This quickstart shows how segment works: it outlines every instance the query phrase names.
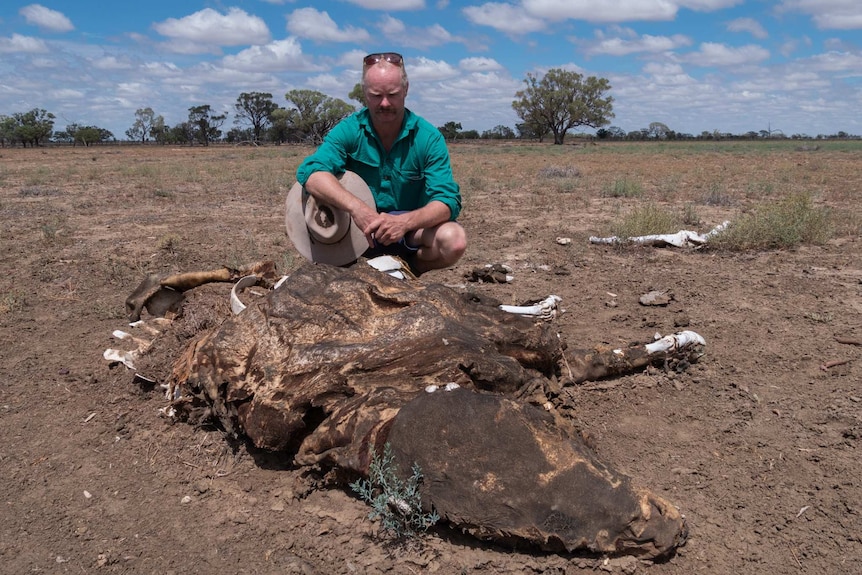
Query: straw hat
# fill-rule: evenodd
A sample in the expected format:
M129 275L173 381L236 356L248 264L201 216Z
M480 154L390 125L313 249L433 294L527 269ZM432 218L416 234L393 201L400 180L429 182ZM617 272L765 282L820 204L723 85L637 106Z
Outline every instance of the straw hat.
M340 266L353 262L369 248L366 237L347 212L318 201L297 181L288 193L286 203L286 222L287 234L300 254L311 261ZM345 171L339 178L341 185L372 208L377 209L373 195L363 179L354 172Z

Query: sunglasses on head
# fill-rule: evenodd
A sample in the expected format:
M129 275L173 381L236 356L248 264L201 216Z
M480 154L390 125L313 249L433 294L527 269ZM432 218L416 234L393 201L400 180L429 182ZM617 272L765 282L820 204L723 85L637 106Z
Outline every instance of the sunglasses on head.
M363 61L365 66L371 66L383 60L397 66L403 65L403 57L401 54L393 52L386 52L384 53L375 53L365 56Z

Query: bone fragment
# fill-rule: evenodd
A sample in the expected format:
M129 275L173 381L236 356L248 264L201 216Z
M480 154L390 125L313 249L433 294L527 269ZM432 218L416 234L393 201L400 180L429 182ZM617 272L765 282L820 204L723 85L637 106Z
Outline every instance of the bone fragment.
M667 246L678 247L694 247L704 245L713 237L725 229L731 222L726 221L704 234L700 234L696 232L687 230L682 230L674 234L662 234L639 236L624 238L619 238L618 236L602 237L590 236L589 241L593 244L600 244L611 245L623 243L633 243L656 247L663 247Z
M539 318L543 320L550 320L555 318L558 312L558 305L562 300L559 296L551 295L543 300L532 305L526 306L522 306L500 305L499 307L502 311L519 315Z

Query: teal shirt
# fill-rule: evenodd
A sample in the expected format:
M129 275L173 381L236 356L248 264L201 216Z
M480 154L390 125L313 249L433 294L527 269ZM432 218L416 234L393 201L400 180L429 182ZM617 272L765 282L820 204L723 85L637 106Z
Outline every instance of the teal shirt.
M373 128L367 107L340 121L327 135L319 148L304 160L297 170L297 179L303 186L313 172L324 171L339 175L348 169L362 177L372 191L379 212L402 210L411 211L422 207L433 201L440 201L450 208L450 220L455 221L461 210L460 186L454 181L447 146L439 130L419 116L406 109L402 128L391 150L387 154Z

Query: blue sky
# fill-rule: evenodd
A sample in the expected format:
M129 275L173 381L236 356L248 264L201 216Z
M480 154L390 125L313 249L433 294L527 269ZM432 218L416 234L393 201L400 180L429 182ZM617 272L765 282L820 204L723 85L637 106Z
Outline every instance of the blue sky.
M291 89L313 89L344 100L359 79L362 56L371 51L403 52L410 81L408 107L439 126L451 120L481 132L502 125L513 127L519 120L510 107L527 74L562 68L609 79L614 103L613 125L630 132L660 121L675 131L694 134L716 130L735 133L770 129L792 134L862 133L862 3L858 0L542 0L476 1L434 0L266 0L109 2L92 0L25 2L3 0L0 10L0 115L43 108L57 115L55 130L72 123L106 127L122 140L138 108L150 107L171 126L187 119L189 107L205 104L229 114L223 130L233 126L233 105L241 92L270 92L278 105L287 106L284 94Z

